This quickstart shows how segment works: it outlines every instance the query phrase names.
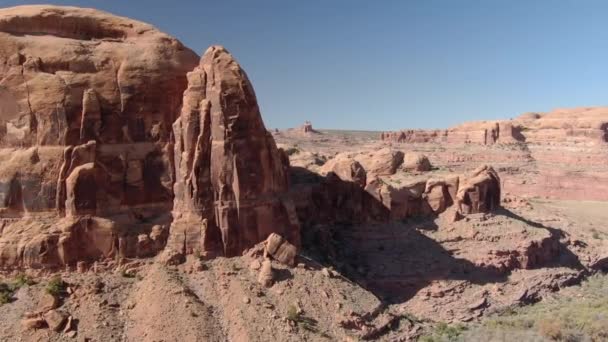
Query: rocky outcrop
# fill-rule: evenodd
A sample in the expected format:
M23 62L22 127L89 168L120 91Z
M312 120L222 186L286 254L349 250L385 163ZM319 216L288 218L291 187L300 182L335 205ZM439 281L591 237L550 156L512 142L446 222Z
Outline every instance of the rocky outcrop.
M367 180L367 172L359 162L346 155L338 155L323 165L320 169L320 174L326 175L331 172L341 180L347 182L351 182L365 188Z
M498 143L515 143L526 140L521 133L523 127L518 124L507 121L482 121L463 124L446 130L405 130L393 132L385 132L381 133L381 139L387 141L403 143L428 143L432 142L439 143L452 143L473 144L490 145Z
M91 198L79 200L83 192L67 193L67 186L83 184L83 165L87 164L87 196L94 197L99 202L96 210L86 210L87 214L119 215L129 206L154 207L170 204L172 191L170 186L171 172L166 146L169 142L171 125L180 108L182 93L186 86L186 73L196 65L198 57L178 41L147 24L90 9L47 6L23 6L0 10L0 61L0 158L5 166L0 171L0 196L12 199L4 204L15 215L64 209L66 200L91 203ZM12 202L20 197L19 208ZM89 182L94 177L98 185ZM77 183L65 184L68 179Z
M206 51L198 67L188 74L188 88L184 94L184 105L180 115L173 126L175 141L174 163L176 172L175 195L173 212L174 218L168 247L188 254L197 250L204 253L220 253L230 256L238 255L273 233L279 234L295 245L299 244L299 225L292 202L286 196L288 181L284 166L284 159L263 124L253 89L245 73L236 61L224 48L215 46Z
M470 165L487 164L494 165L501 174L502 188L507 192L524 196L537 196L555 199L586 200L608 200L607 165L608 155L606 148L608 140L608 107L584 107L583 108L559 109L546 113L525 113L511 120L492 121L467 123L444 130L409 130L382 133L381 137L389 144L400 142L407 146L399 145L412 151L421 151L428 155L437 167L450 169L460 172L470 170Z
M403 169L407 171L422 172L430 171L432 166L427 156L419 153L409 152L404 155Z
M395 174L398 168L403 164L404 158L404 153L400 151L389 148L381 148L383 149L366 154L360 154L355 156L356 160L363 165L364 169L370 174L379 176Z
M309 226L329 224L343 224L348 225L372 222L384 222L415 217L433 217L448 211L452 215L450 221L456 220L465 215L476 213L485 213L493 211L500 205L501 191L500 177L492 167L483 165L468 175L448 174L416 177L404 182L392 182L389 177L369 176L365 185L352 181L351 172L346 172L342 177L336 172L329 172L323 177L312 172L301 170L292 170L292 189L290 193L295 202L299 218L303 226ZM334 162L334 168L341 164L351 165L357 161L344 157L338 157Z
M4 225L0 233L0 266L53 266L120 253L127 256L136 256L138 236L150 234L154 226L168 224L172 202L172 172L171 126L180 111L183 92L187 84L186 73L196 67L198 56L175 39L147 24L95 10L70 7L42 6L22 6L0 10L0 165L0 215ZM29 221L28 233L19 235L19 228ZM20 222L14 219L28 216L36 220ZM155 250L163 247L153 243Z
M491 211L500 206L501 193L500 186L500 179L494 169L490 166L485 165L480 167L464 178L459 187L456 195L458 210L464 214L487 212Z
M114 256L129 257L150 257L165 247L167 239L181 251L199 249L233 256L276 231L298 246L299 232L295 209L281 194L286 191L288 159L280 154L262 122L253 90L244 72L223 48L212 47L202 59L175 39L146 24L91 9L48 6L24 6L0 10L0 165L0 267L55 267ZM168 234L172 206L175 217L172 234Z

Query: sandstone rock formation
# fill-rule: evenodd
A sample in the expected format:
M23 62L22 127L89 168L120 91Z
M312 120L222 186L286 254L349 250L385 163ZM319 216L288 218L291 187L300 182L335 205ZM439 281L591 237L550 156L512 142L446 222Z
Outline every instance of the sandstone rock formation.
M490 166L485 165L476 169L461 182L456 197L459 211L464 214L486 212L493 210L500 205L500 179L494 169Z
M409 130L382 133L380 137L390 144L400 142L405 145L398 145L411 151L422 151L432 159L434 165L462 172L470 169L470 165L489 164L494 165L501 174L502 186L506 192L527 196L540 196L554 199L589 200L608 200L608 169L607 165L608 155L606 148L608 141L608 107L584 107L583 108L559 109L546 113L525 113L511 120L505 120L467 123L444 130Z
M211 47L202 59L175 39L147 24L91 9L49 6L22 6L0 10L0 169L0 267L52 267L109 257L148 257L165 248L168 238L171 247L181 253L195 251L233 255L277 232L297 246L299 242L298 224L293 205L280 195L286 191L288 159L280 153L263 125L253 90L244 72L223 48Z
M320 169L320 173L326 175L331 172L341 180L347 182L351 182L357 184L362 187L366 186L367 178L367 172L359 162L347 155L338 155L326 162Z
M427 156L419 153L407 152L404 157L403 169L408 171L423 172L430 171L432 166Z
M354 157L360 163L361 163L366 171L371 174L380 176L385 175L390 175L394 174L404 161L404 153L387 147L376 151L365 154L360 154Z
M4 227L0 239L0 265L49 265L107 256L117 252L129 256L135 249L138 234L148 234L155 223L166 224L170 218L168 211L172 204L171 126L179 111L182 95L187 83L185 74L196 65L198 57L177 40L144 23L90 9L48 6L22 6L0 10L0 155L0 210ZM38 225L33 219L26 234L21 234L18 229L26 223L14 220L25 216L38 218ZM89 215L105 217L110 220L89 218Z
M313 127L311 122L310 121L306 121L300 128L301 133L306 134L314 133L318 133Z
M506 121L483 121L479 122L466 123L446 130L405 130L394 132L385 132L381 133L381 139L387 141L407 143L427 143L432 142L455 143L469 143L487 145L498 143L516 143L525 140L525 137L521 134L522 126Z
M265 243L265 255L270 256L274 259L286 265L290 266L294 266L295 262L295 258L297 254L297 248L293 245L284 239L279 235L275 233L271 233L268 237Z
M275 231L297 246L299 242L299 225L293 205L283 194L287 191L288 181L283 158L263 124L253 89L246 75L234 58L224 48L215 46L206 51L198 67L188 74L188 88L184 94L184 104L180 116L172 127L175 137L175 168L176 172L174 216L169 243L169 247L187 253L197 250L204 252L219 252L232 257L261 241Z

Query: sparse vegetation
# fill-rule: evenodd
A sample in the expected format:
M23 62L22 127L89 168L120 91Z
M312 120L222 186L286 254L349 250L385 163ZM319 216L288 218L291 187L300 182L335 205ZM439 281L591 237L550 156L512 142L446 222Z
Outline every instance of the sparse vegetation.
M54 276L48 283L46 287L46 292L54 296L59 296L65 293L67 285L60 276Z
M289 147L291 148L287 148L285 151L288 156L291 156L295 154L300 153L300 150L296 147Z
M24 286L31 286L36 284L36 282L30 277L25 274L21 273L16 276L14 281L14 285L16 288L20 288Z
M14 289L13 289L8 285L4 283L0 283L0 306L1 306L10 302L12 297L14 293Z
M289 305L287 313L287 319L294 324L299 327L310 332L319 334L325 338L332 338L328 334L319 331L318 325L318 321L312 318L306 316L294 305Z
M9 284L5 283L0 283L0 306L10 303L15 292L20 288L24 286L30 286L35 284L35 281L30 277L24 274L18 274L13 281L13 282Z
M600 240L606 237L605 233L601 232L594 228L591 229L592 234L592 238Z
M473 327L463 336L464 340L473 340L482 338L486 340L502 336L526 336L525 340L574 341L608 341L608 275L595 275L567 294L558 294L537 304L513 309L490 318L479 325Z
M449 325L445 323L438 323L430 334L422 336L418 341L425 342L453 341L457 341L460 337L467 329L467 327L461 324L457 324Z

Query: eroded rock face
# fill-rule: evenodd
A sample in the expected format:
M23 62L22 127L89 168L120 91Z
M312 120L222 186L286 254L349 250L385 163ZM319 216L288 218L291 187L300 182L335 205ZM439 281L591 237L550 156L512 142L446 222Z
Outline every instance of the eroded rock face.
M372 153L366 154L360 154L355 157L356 160L363 165L364 169L370 174L382 176L383 175L393 175L403 163L404 159L404 153L400 151L389 148L384 148Z
M403 169L407 171L422 172L430 171L432 166L427 156L419 153L410 152L405 154L404 159L403 165Z
M330 160L321 167L320 170L321 174L326 175L331 172L341 180L347 182L351 182L362 187L366 186L367 178L367 172L359 162L352 158L346 155L337 155L336 157Z
M186 73L197 65L198 56L175 39L147 24L95 10L70 7L44 6L21 6L0 10L0 166L0 216L5 219L0 234L0 266L48 266L105 256L119 251L128 256L135 255L138 235L149 234L155 224L167 224L172 203L172 168L171 126L179 113L183 93L187 85ZM78 224L66 223L63 216L70 222L84 222L90 217L103 217L112 222L103 229L107 238L90 240L88 234L97 234L90 224L86 234L73 234ZM28 232L29 239L19 235L18 223L12 219L24 217L38 217L37 224L32 223Z
M221 253L230 256L237 255L276 232L295 245L299 245L299 225L293 204L285 195L288 184L284 158L277 148L273 139L264 126L253 89L245 73L233 57L223 47L213 46L206 51L198 67L188 75L189 84L184 96L184 104L180 116L174 124L176 181L175 186L174 218L169 244L171 248L187 253L197 250L204 252Z
M465 177L458 188L456 198L459 211L464 214L476 213L492 211L500 205L501 192L500 187L500 179L497 173L491 166L483 165Z
M196 66L197 56L178 41L147 24L89 9L47 6L24 6L0 10L0 76L0 147L13 167L1 168L0 180L4 184L18 184L0 191L6 197L23 196L22 210L29 212L62 209L66 196L64 182L76 168L89 162L93 163L91 172L103 183L94 190L105 212L120 212L121 206L171 203L169 157L163 147L169 142L171 125L179 111L183 91L186 86L185 73ZM29 154L28 147L35 147L36 157L18 161L18 154ZM96 145L92 147L92 156L80 156L77 150L89 148L91 142ZM74 151L61 152L66 146Z

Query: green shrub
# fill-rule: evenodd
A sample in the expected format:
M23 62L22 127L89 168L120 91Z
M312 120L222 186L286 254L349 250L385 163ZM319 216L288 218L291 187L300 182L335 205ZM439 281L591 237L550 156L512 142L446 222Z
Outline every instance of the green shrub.
M60 276L54 276L48 283L46 287L46 292L54 296L59 296L65 293L67 285Z
M5 283L0 283L0 306L1 306L10 302L12 297L14 293L14 289L12 287Z
M291 156L295 154L300 153L300 150L296 147L289 147L291 148L287 148L285 151L288 156Z
M14 285L15 289L22 288L20 287L27 286L31 286L36 284L36 282L30 277L22 273L16 276L14 281Z
M428 334L420 337L419 341L426 342L452 341L458 341L461 336L467 329L467 327L461 324L457 324L449 325L446 323L441 322L436 325L432 331Z

